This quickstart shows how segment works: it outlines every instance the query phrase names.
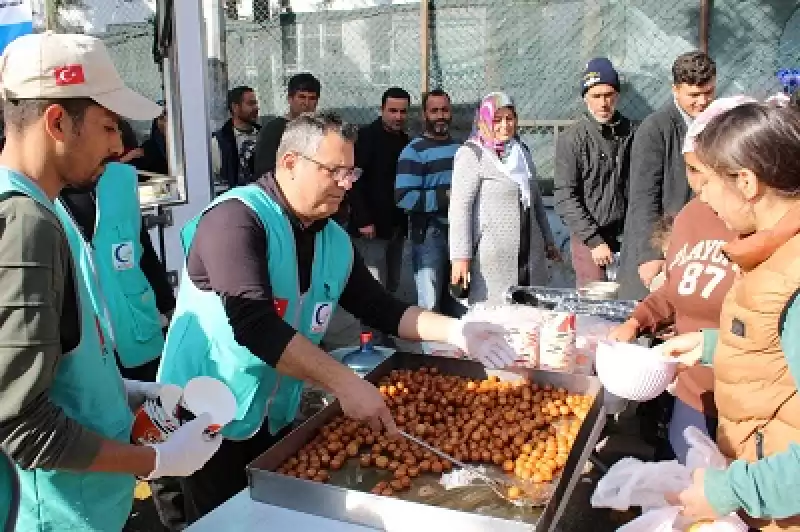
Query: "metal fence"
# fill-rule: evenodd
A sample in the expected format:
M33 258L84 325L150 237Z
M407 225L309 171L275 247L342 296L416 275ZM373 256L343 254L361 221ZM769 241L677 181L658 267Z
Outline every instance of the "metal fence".
M639 120L670 99L671 64L678 54L698 47L701 0L437 0L428 2L428 75L430 88L441 87L451 94L455 109L454 130L464 136L478 101L487 91L505 90L515 98L523 126L522 135L533 148L542 178L552 178L553 141L559 131L584 109L579 93L579 77L588 59L595 56L609 56L622 75L621 112ZM286 112L286 82L293 73L312 71L322 82L321 107L338 110L347 120L364 124L377 116L381 93L390 86L402 86L411 92L417 105L422 84L421 3L378 0L226 0L224 28L228 87L244 84L256 88L264 118ZM800 68L800 0L716 0L711 11L709 50L718 63L720 95L746 91L760 98L780 88L774 73L780 68ZM160 73L152 59L152 0L63 0L58 12L61 28L97 34L106 40L123 76L132 87L153 98L162 98ZM411 129L418 129L419 121L415 119Z
M588 59L600 55L609 57L622 74L621 112L640 120L670 99L671 62L678 54L698 47L700 0L602 0L556 1L494 0L438 0L429 2L429 86L447 89L455 102L455 130L465 135L479 99L490 90L504 90L514 96L523 125L522 136L532 145L542 178L552 179L553 144L559 130L582 112L583 104L579 95L579 77ZM227 21L227 66L229 85L247 84L257 89L264 115L282 114L285 110L285 83L291 73L312 71L322 82L321 106L339 110L348 120L363 123L376 117L381 93L391 85L399 85L418 95L422 84L421 7L417 2L347 9L343 1L316 2L317 11L301 12L304 2L254 3L248 11L242 1L236 19ZM800 66L800 1L717 0L711 14L710 51L719 63L720 93L749 92L760 97L779 89L775 73L779 68Z

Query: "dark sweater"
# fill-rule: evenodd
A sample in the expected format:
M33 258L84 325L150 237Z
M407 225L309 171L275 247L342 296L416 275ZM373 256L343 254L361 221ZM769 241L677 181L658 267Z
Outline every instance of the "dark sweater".
M155 119L151 126L151 135L142 143L141 147L144 152L142 156L129 163L139 170L147 171L165 175L169 175L166 146L166 140L164 136L158 128ZM148 178L139 175L139 181L146 181Z
M647 117L637 129L632 148L629 192L620 270L618 279L621 284L620 297L626 299L641 299L649 293L639 278L638 266L646 262L663 258L661 251L653 248L650 243L655 224L665 213L676 214L693 196L686 177L682 148L687 129L686 122L673 100L659 110Z
M213 207L201 217L187 259L187 269L190 280L201 290L215 292L220 295L236 341L268 364L275 366L297 331L279 316L273 299L268 264L269 244L266 231L256 213L240 201L226 200ZM410 305L399 301L386 291L372 276L357 251L353 250L354 255L352 269L338 302L342 308L359 318L363 324L389 334L396 335L401 318ZM286 201L271 173L254 182L282 207L292 226L297 254L297 274L300 292L304 293L310 288L316 236L331 220L318 220L305 228L286 205Z
M397 163L400 154L409 141L408 135L404 132L389 132L384 127L381 118L379 118L370 124L362 127L359 131L355 149L355 165L363 170L363 175L354 185L349 193L351 205L351 218L350 229L353 235L358 235L358 228L375 225L377 238L390 240L397 230L407 226L407 219L402 210L395 206L394 193Z
M253 159L253 163L254 175L257 179L264 175L275 171L276 167L276 156L282 136L288 122L286 118L282 117L277 117L265 124L259 132L256 143Z

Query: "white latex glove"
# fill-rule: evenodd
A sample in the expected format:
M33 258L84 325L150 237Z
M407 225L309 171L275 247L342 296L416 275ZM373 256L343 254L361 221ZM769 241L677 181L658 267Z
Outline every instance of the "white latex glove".
M149 445L156 451L156 461L155 470L144 480L150 480L162 477L185 477L189 476L204 466L209 459L216 453L220 446L223 438L220 434L213 435L205 433L212 420L210 414L204 413L177 429L165 442Z
M126 394L129 405L132 411L136 412L146 400L151 399L155 400L159 398L161 391L163 385L155 382L146 382L134 380L123 379Z
M506 367L512 364L516 358L516 354L506 338L507 330L501 326L486 322L458 320L454 320L448 333L448 338L447 342L458 347L471 358L481 362L485 367L493 369Z

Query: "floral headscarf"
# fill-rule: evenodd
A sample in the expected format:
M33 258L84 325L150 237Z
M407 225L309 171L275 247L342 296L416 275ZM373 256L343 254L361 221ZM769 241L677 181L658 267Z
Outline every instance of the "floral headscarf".
M492 158L503 174L516 183L520 192L520 201L526 208L530 207L530 181L535 170L527 160L525 151L517 140L513 138L503 141L494 140L493 123L497 111L505 107L514 107L513 100L504 92L493 92L484 97L476 113L470 138L471 141L496 154L497 158Z
M500 157L506 152L506 142L498 141L494 139L493 128L493 123L494 117L498 110L507 107L514 107L513 99L505 93L501 92L493 92L484 97L476 113L470 138L488 149L496 151Z

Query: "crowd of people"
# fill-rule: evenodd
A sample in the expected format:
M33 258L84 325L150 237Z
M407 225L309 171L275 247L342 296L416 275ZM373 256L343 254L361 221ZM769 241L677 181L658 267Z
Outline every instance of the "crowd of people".
M45 33L20 37L6 48L0 65L6 138L0 162L0 445L16 464L22 489L20 530L121 530L130 512L135 477L149 481L165 528L180 531L247 486L246 465L287 433L295 419L305 382L335 394L345 414L394 436L396 426L378 390L320 348L334 310L340 306L384 337L450 343L489 368L504 367L516 359L502 326L462 320L456 300L497 304L508 286L547 284L547 261L562 260L548 223L531 150L519 136L517 110L510 94L490 91L478 105L469 137L453 139L451 96L437 88L421 98L423 133L411 139L407 132L411 95L399 86L385 90L376 121L358 128L317 109L322 84L308 72L288 80L288 113L260 126L256 91L241 85L227 95L231 117L210 140L212 170L227 188L181 230L186 262L174 297L140 220L135 169L168 175L165 108L125 88L101 41L87 36ZM620 76L608 58L594 58L576 78L587 110L560 136L556 148L554 206L571 233L571 254L578 287L609 279L617 262L621 297L641 300L630 318L611 332L612 339L629 343L644 333L668 338L661 349L689 367L677 378L666 453L685 461L684 427L697 426L713 437L731 464L724 470L696 470L691 488L672 496L687 516L708 519L735 511L760 530L800 530L800 505L792 489L800 472L800 302L800 161L800 112L795 102L763 103L744 97L715 99L716 65L707 54L697 51L680 55L673 64L672 99L639 124L619 113ZM182 385L199 375L215 377L229 386L237 401L236 417L214 438L205 433L211 420L204 414L177 429L167 441L136 445L129 439L134 410L168 384ZM417 294L415 305L395 298L407 238ZM127 140L121 119L152 120L151 137L140 147Z

